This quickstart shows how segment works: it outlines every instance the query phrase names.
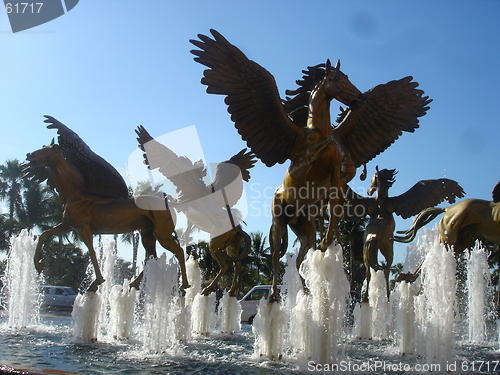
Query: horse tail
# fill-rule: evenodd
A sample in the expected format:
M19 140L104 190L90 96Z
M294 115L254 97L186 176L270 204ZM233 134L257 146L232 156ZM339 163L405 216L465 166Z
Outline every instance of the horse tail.
M433 220L442 213L446 211L446 208L434 207L429 208L425 209L418 214L410 228L404 231L396 231L400 234L405 234L402 236L394 236L395 241L404 243L408 243L414 240L419 229Z
M365 265L377 271L385 268L378 264L378 248L379 248L378 244L379 240L376 236L372 236L372 237L367 239L364 247L364 251L363 256Z
M229 255L225 252L221 252L222 256L226 259L231 262L238 262L244 260L248 255L250 251L251 245L251 239L249 235L243 230L242 231L241 227L238 227L234 229L233 230L237 231L237 235L241 235L244 243L243 251L237 255L238 256L233 257Z

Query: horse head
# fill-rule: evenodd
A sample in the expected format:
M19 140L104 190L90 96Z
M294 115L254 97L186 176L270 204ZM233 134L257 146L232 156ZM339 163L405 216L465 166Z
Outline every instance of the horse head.
M29 163L30 167L45 167L53 165L57 162L58 158L62 157L60 148L58 144L54 144L54 139L49 146L44 146L40 149L30 153L26 154L26 159Z
M395 176L397 173L396 169L391 170L385 169L379 171L378 166L376 166L376 172L373 176L371 182L370 187L367 192L368 196L372 196L376 190L381 194L387 194L388 190L393 184L395 181Z
M332 67L330 60L327 60L326 65L326 71L324 79L319 83L318 87L323 87L325 93L330 99L334 98L346 105L350 105L361 93L349 80L347 75L340 71L340 59L337 63L335 67Z

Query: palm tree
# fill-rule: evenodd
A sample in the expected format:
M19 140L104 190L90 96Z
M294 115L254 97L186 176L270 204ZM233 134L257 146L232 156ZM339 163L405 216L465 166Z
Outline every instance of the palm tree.
M8 206L8 217L11 222L14 221L16 211L22 210L22 191L26 180L23 179L23 167L16 158L12 160L7 160L5 164L0 166L0 199L5 200ZM8 232L9 238L13 233L13 227L11 227Z

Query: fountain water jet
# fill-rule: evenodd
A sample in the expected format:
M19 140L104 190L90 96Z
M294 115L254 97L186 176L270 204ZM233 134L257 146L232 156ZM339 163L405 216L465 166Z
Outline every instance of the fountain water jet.
M219 303L218 313L220 320L220 328L222 333L236 334L240 333L241 329L241 319L242 309L240 304L236 297L228 295L230 294L226 293L225 292Z
M181 343L189 340L190 336L189 327L182 315L186 313L185 306L183 306L183 300L179 295L179 267L172 257L167 264L166 255L164 252L161 257L148 259L144 268L143 291L144 295L143 330L142 340L144 349L149 352L154 353L170 352L174 354L178 354L182 352Z
M286 283L283 288L282 294L285 302L283 307L277 303L270 304L265 301L261 300L253 328L256 338L254 346L254 356L263 355L271 359L281 358L285 352L304 363L310 361L317 363L335 363L344 350L341 344L343 333L343 325L347 304L349 300L349 284L343 266L342 250L340 246L330 246L325 252L310 250L301 265L299 272L304 279L309 293L304 293L296 287L298 278L294 273L295 264L289 260L284 279Z
M24 328L30 325L37 325L39 322L39 309L38 307L40 303L38 289L39 282L37 281L38 275L33 263L33 258L36 247L36 242L27 230L22 230L20 234L16 237L11 237L11 250L8 258L6 270L6 287L9 297L8 301L9 321L9 327L16 329Z
M467 313L468 311L468 338L471 343L482 344L486 343L486 319L494 311L493 306L489 306L487 302L492 300L491 285L489 269L486 251L480 247L477 241L475 248L467 254L467 278L466 287L468 294Z
M440 364L443 368L452 357L455 340L455 317L457 313L456 282L456 262L453 251L447 251L439 241L439 235L437 230L429 230L424 233L421 246L425 246L428 252L422 265L420 277L422 284L422 292L415 297L415 324L417 328L416 343L416 354L420 355L427 363Z

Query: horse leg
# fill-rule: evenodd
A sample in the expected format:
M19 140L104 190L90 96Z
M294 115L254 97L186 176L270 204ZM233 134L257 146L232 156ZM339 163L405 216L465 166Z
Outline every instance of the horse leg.
M279 300L278 289L278 278L279 262L281 258L286 252L288 244L287 231L287 218L285 215L285 211L286 205L282 203L280 199L275 194L272 211L273 219L270 230L269 239L272 259L273 275L272 286L268 300L270 302L276 302Z
M377 269L378 240L376 237L372 237L368 236L365 240L363 251L363 257L364 263L366 270L366 288L363 294L362 302L369 302L368 294L369 292L369 286L371 278L371 269Z
M141 229L140 234L141 232L141 241L143 246L145 250L145 262L152 257L157 259L156 244L156 237L154 236L152 228L145 229ZM141 282L143 278L143 271L129 284L129 288L135 288L138 290Z
M300 247L299 252L296 259L296 267L298 271L301 265L304 260L306 256L308 251L313 248L316 235L316 230L314 222L314 217L310 217L300 216L295 223L289 223L290 227L300 240ZM308 292L305 281L301 275L299 280L301 280L304 291Z
M47 237L55 235L62 235L67 233L72 230L68 224L63 222L56 226L43 232L39 237L36 249L34 256L34 262L36 270L40 273L44 270L44 265L41 261L42 251L42 247L44 242Z
M229 296L235 297L237 293L238 282L241 269L241 263L242 262L238 261L233 263L233 278L231 286L228 292ZM243 239L241 235L237 232L230 244L226 249L227 253L232 257L238 256L239 252Z
M87 247L90 255L91 260L93 265L96 278L91 284L87 290L89 292L96 292L99 285L105 281L101 273L97 258L95 251L93 247L93 235L90 226L84 226L83 228L79 228L78 232L79 232L80 236Z
M207 296L214 290L220 278L228 271L229 267L228 261L224 257L221 253L222 250L214 243L211 242L209 248L210 248L210 252L215 261L219 264L219 271L215 278L211 282L207 287L205 287L201 293L202 295Z
M389 299L390 294L389 275L393 260L393 242L390 240L386 241L384 241L384 242L380 248L380 250L386 261L386 265L384 269L384 274L386 282L387 294L387 298Z
M171 234L166 236L163 232L159 232L155 226L154 234L156 238L164 248L172 252L177 259L178 260L181 272L181 284L180 289L183 294L185 289L190 287L187 277L186 268L185 262L184 251L175 238Z

